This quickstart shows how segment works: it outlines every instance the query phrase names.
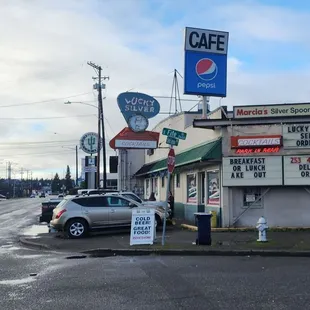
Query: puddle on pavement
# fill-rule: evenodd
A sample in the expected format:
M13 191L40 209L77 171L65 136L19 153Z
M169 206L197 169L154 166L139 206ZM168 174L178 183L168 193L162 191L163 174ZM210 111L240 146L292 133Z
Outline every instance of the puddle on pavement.
M39 237L38 235L42 234L49 233L49 227L48 229L47 225L32 225L32 226L23 231L22 235L23 234L25 236L30 236L34 238L38 238Z
M20 250L20 247L17 247L11 244L9 245L2 245L0 248L1 252L0 250L0 253L4 252L7 252L9 250L11 251Z
M87 258L87 256L85 255L75 255L73 256L69 256L65 258L67 259L80 259Z
M20 285L29 283L35 281L35 278L33 277L29 277L21 279L7 280L1 280L0 282L0 286L1 284L4 285L12 285L12 286L16 285Z

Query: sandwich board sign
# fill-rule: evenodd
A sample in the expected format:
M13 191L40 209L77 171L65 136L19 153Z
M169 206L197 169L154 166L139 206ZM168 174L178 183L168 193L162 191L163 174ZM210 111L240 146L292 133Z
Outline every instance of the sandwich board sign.
M149 244L149 245L154 243L155 233L155 209L133 209L132 212L131 230L130 239L130 245L136 245Z

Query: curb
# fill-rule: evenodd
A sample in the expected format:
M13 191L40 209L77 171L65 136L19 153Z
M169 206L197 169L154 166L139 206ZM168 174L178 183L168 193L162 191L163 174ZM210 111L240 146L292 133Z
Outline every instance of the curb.
M42 250L56 250L51 247L45 244L41 244L33 241L31 241L23 237L19 237L19 243L25 246Z
M80 252L79 253L88 255L90 257L100 257L123 256L148 256L152 255L165 256L253 256L276 257L310 257L310 251L300 251L278 250L242 250L206 249L157 249L137 249L131 248L123 249L103 248L94 249ZM19 243L25 246L42 250L46 250L53 251L58 249L44 244L37 243L33 241L28 240L23 237L19 237Z
M159 249L104 249L97 249L80 252L83 254L89 255L89 257L100 257L123 256L145 256L149 255L168 256L254 256L277 257L310 257L310 251L299 251L291 252L293 251L273 250L177 250L169 249L171 250Z
M256 231L256 229L252 227L241 227L239 228L211 228L211 232L249 232ZM193 225L185 224L180 224L181 228L196 232L198 231L198 227Z
M256 232L257 230L256 228L252 227L240 227L236 228L230 227L226 227L228 228L211 228L211 232ZM267 231L274 232L305 232L310 231L310 227L270 227ZM185 224L181 224L180 227L187 230L196 232L198 231L198 227L193 225Z
M181 226L181 228L187 229L187 230L196 232L197 230L198 232L198 227L193 225L183 224L179 225Z

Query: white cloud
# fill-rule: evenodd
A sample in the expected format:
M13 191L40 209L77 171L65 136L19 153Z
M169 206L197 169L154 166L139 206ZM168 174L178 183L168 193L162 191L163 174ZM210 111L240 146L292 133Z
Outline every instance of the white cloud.
M226 20L226 24L229 25L230 30L233 37L238 37L244 39L246 37L263 41L291 43L295 42L306 43L306 38L309 38L309 33L304 29L305 25L309 25L310 16L309 12L295 11L290 8L268 5L263 5L255 1L248 1L240 4L238 0L225 5L221 5L216 8L217 14L221 16L221 18Z
M159 96L167 96L171 95L172 77L171 71L176 67L183 76L183 27L188 26L223 29L231 32L230 46L234 45L235 49L246 46L259 57L260 49L265 44L257 45L256 41L262 41L268 46L275 41L304 45L303 39L309 36L304 25L309 24L308 13L290 12L282 8L266 6L253 2L230 1L225 5L197 1L194 7L190 1L179 1L177 8L174 1L143 1L139 0L95 1L56 0L52 1L21 1L1 1L0 12L1 27L0 72L0 159L11 160L19 163L19 167L34 170L37 176L45 175L50 177L50 173L43 170L61 173L63 168L68 164L74 169L74 151L62 147L73 147L85 131L96 131L96 117L64 118L45 120L1 120L1 118L68 116L87 114L96 114L96 109L76 103L64 106L63 101L85 101L95 104L96 94L92 89L94 71L85 63L90 60L102 65L104 73L110 76L105 95L108 98L104 101L107 135L110 139L124 127L125 123L116 103L118 93L131 89ZM221 102L228 105L306 100L309 96L308 76L306 70L310 63L306 64L303 72L274 72L266 74L251 72L248 68L249 60L235 52L229 56L228 67L228 97ZM45 103L6 108L1 106L65 97L83 93L89 93L82 96ZM12 147L11 142L48 141L70 140L68 142L38 145L17 144ZM169 111L170 100L161 98L162 111ZM33 131L33 124L44 124L44 130L40 132ZM184 102L183 109L190 109L194 102ZM150 127L165 116L162 115L151 121ZM180 78L180 91L182 95L183 84ZM212 99L211 104L217 105L217 99ZM109 149L110 155L114 152Z

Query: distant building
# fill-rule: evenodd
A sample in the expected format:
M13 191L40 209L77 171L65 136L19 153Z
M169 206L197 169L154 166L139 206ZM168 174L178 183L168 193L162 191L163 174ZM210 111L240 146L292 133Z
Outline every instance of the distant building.
M121 190L132 191L140 196L144 196L144 188L143 179L135 177L135 173L144 165L145 161L145 149L121 149L117 151L119 155L118 160L118 189Z
M116 173L107 173L107 189L111 189L116 190L118 189L118 174ZM103 187L103 173L101 173L100 176L100 187Z

